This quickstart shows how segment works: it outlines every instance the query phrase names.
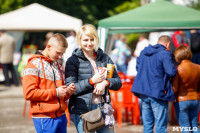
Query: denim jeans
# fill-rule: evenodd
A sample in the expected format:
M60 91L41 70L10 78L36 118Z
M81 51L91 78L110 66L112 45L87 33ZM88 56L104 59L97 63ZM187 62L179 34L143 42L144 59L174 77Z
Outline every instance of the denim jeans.
M76 114L75 115L75 126L78 133L84 133L83 131L82 122L82 118L81 120L80 115ZM98 133L113 133L116 131L112 131L111 128L110 128L107 126L104 127L96 131ZM92 104L92 110L96 109L99 105L95 104ZM101 110L104 117L105 117L104 112L103 114L103 109ZM104 104L100 105L103 106L103 105Z
M198 124L198 112L199 104L199 100L190 100L186 101L176 102L174 104L176 116L179 123L179 124L183 129L182 133L191 133L189 132L192 131L192 133L199 133ZM191 130L189 131L187 130Z
M200 53L193 53L193 56L191 61L194 63L199 64L200 64Z
M154 121L155 123L155 132L158 133L167 133L167 117L168 105L168 101L165 101L150 97L142 95L141 94L142 104L142 116L144 129L143 127L143 133L153 133Z
M57 118L33 118L33 122L36 130L37 132L38 133L67 133L67 121L66 116L65 114Z

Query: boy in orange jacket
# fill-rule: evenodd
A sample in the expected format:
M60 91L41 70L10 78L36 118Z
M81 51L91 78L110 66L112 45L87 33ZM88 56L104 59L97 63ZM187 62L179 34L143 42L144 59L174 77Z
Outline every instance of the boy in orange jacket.
M37 132L40 133L66 133L66 129L67 121L65 113L65 109L67 108L66 100L77 90L73 83L68 86L65 85L60 67L57 62L58 59L61 59L63 54L68 46L68 44L65 38L62 34L57 33L52 36L49 40L47 45L44 51L37 51L36 54L30 57L26 66L23 72L23 80L22 82L23 86L23 90L24 96L26 100L30 100L32 117L33 117L33 121Z

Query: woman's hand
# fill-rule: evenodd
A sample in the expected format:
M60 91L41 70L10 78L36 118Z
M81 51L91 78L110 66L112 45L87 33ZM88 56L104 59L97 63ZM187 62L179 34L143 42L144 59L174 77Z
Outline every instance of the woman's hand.
M102 95L105 91L105 89L107 85L107 83L105 79L103 82L96 84L96 86L93 92L94 93L98 95Z
M100 72L98 73L97 73L91 78L93 83L96 84L102 82L105 78L105 74Z

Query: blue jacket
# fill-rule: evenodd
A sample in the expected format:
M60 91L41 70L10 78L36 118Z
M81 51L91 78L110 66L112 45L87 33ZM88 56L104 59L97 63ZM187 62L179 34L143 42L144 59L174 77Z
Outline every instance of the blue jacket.
M67 60L65 68L65 75L66 79L65 79L67 86L71 83L75 83L76 88L76 92L70 97L69 104L69 112L75 114L82 114L87 112L92 109L91 108L91 104L92 96L94 88L89 82L89 79L92 78L93 74L93 70L92 66L90 62L84 55L82 50L80 49L75 49L71 57ZM96 53L96 60L97 67L106 67L108 63L109 64L113 64L112 60L111 59L108 55L104 54L102 50L98 49ZM118 75L116 70L114 70L113 77L114 78L106 79L110 82L108 88L112 90L118 90L122 87L121 81Z
M171 77L175 76L177 70L176 69L172 61L171 53L162 45L158 44L154 46L150 45L143 50L140 55L137 59L137 63L136 68L137 72L138 72L135 79L131 90L135 95L139 97L139 94L145 95L151 97L167 101L174 101L175 97L170 79Z

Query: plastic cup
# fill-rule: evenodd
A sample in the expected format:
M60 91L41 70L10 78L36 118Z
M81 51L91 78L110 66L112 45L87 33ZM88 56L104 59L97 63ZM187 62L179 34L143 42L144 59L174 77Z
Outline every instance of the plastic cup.
M107 64L107 78L112 78L113 76L113 74L115 66L112 64Z
M106 79L107 75L107 68L103 67L98 67L98 70L99 72L104 74L104 79Z

